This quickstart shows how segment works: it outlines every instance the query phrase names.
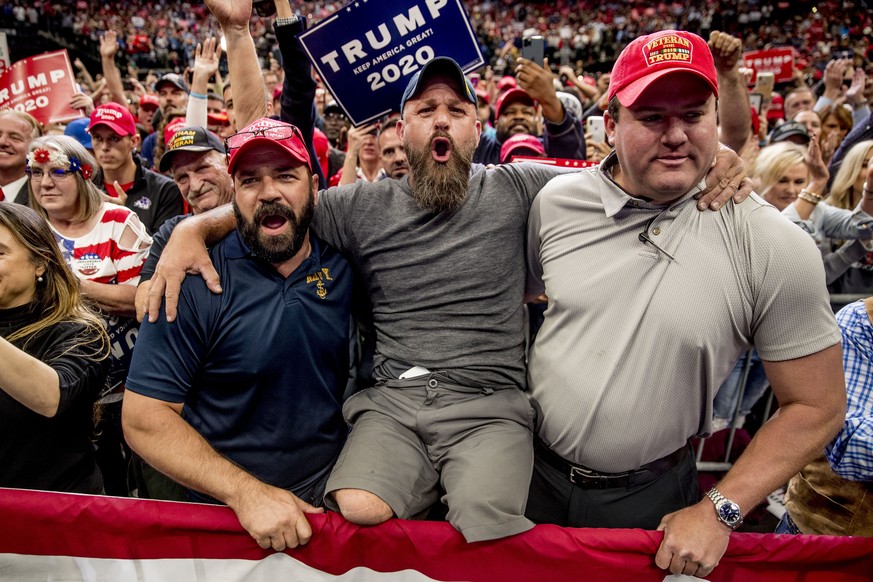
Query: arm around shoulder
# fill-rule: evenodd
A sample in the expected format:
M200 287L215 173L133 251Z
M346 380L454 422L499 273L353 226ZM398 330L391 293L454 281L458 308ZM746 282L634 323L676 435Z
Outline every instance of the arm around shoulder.
M166 312L168 321L175 320L178 297L182 282L187 274L192 273L202 275L209 289L215 293L222 293L218 274L211 262L205 245L219 241L237 226L232 207L228 204L183 221L175 228L162 253L150 285L147 311L150 321L156 321L162 300L166 296Z

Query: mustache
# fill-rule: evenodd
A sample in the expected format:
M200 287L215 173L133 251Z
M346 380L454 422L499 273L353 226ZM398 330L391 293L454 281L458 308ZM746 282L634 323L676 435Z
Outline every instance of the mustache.
M294 220L296 217L293 211L290 207L274 202L265 202L257 208L253 216L253 222L257 224L261 223L263 219L269 216L280 216L290 221Z

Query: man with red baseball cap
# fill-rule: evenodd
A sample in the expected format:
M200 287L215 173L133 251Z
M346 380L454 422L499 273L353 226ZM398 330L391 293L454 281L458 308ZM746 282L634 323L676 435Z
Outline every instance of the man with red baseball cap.
M520 59L517 70L518 86L508 87L498 95L495 106L495 132L483 132L474 155L474 162L486 164L501 164L501 146L513 135L521 133L533 135L542 141L547 157L575 159L585 159L586 151L583 127L580 120L572 111L566 110L555 92L551 71L527 59Z
M150 234L154 234L166 220L183 213L183 197L173 180L144 168L136 150L141 141L133 116L127 108L117 103L106 103L95 108L91 115L88 130L91 135L94 154L101 169L93 180L97 185L136 213Z
M191 500L227 503L261 547L281 549L307 542L312 533L304 513L320 513L327 476L346 439L347 428L340 410L347 377L352 271L344 258L310 232L309 227L317 201L318 182L303 137L295 126L262 117L225 141L235 194L233 207L239 226L209 251L221 274L222 296L212 295L202 282L190 277L181 288L180 299L187 307L172 324L161 318L154 324L143 323L127 383L123 414L124 432L133 449L154 467L188 488ZM175 134L181 144L198 139L184 130Z
M500 159L500 163L510 163L515 156L538 157L545 157L545 152L542 144L539 139L534 136L529 134L520 133L512 136L506 140L501 148Z
M156 95L147 93L141 96L138 103L137 117L139 121L148 131L150 134L154 129L152 123L155 113L158 109L160 103L159 99Z
M614 149L597 167L553 179L533 202L528 224L528 296L548 296L549 306L529 359L529 385L542 411L536 444L536 461L526 514L531 520L568 526L659 529L665 533L654 560L663 569L703 578L716 566L744 515L817 455L840 428L845 404L838 331L829 302L820 255L811 238L756 195L739 205L730 200L720 212L698 212L694 202L719 149L716 116L719 77L708 45L696 34L670 30L639 37L624 49L613 68L605 117L607 139ZM740 355L755 345L780 406L779 414L766 423L727 475L700 500L690 438L710 433L714 395Z

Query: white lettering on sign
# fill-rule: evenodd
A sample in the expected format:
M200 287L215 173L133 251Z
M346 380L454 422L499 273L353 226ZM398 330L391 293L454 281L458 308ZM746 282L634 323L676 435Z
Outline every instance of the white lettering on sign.
M379 51L390 45L395 40L387 23L382 23L377 26L375 30L369 30L364 35L364 41L357 39L348 42L342 45L339 51L334 50L320 57L321 63L329 66L334 74L340 70L340 52L349 66L370 57L366 50ZM391 18L391 23L399 38L403 38L426 25L425 17L420 6L414 6L405 13L401 13ZM448 0L425 0L424 5L429 16L434 20L439 18L441 10L448 4ZM357 74L364 71L370 67L371 63L367 62L357 66L353 72ZM396 48L392 49L395 53L402 51L402 47L398 44ZM386 55L382 52L382 59L377 58L372 61L377 63L384 59ZM412 46L407 41L406 46ZM368 48L365 50L365 41Z
M45 73L40 73L36 75L29 75L23 80L16 81L10 84L8 89L6 88L0 90L0 102L4 102L10 100L10 89L13 96L24 94L28 90L32 90L47 86L50 80L51 84L56 84L67 75L63 69L50 70L48 80Z

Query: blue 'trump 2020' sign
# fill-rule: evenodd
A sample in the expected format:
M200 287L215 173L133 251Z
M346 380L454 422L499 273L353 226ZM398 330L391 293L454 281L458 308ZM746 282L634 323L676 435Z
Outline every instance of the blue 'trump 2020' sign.
M399 108L400 99L409 79L427 62L438 56L446 56L455 59L464 71L470 71L484 64L477 42L461 0L355 0L300 36L303 46L327 87L354 125L361 125Z

